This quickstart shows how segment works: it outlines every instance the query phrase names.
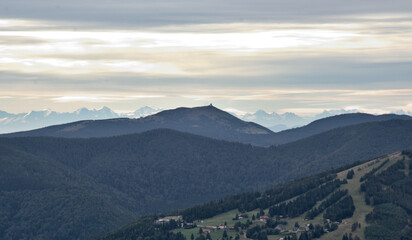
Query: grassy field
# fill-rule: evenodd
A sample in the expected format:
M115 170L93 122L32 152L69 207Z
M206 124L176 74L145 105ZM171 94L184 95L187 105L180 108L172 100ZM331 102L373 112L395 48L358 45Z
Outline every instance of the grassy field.
M206 226L216 226L222 224L224 224L226 222L228 227L233 227L236 222L241 222L245 223L247 220L247 219L235 220L233 220L236 214L240 214L241 213L237 210L233 210L216 216L212 218L206 219L201 222L197 223L197 225ZM257 213L257 211L253 211L247 213L249 217L250 221L252 219L252 215Z
M341 185L340 189L347 189L349 193L352 197L356 208L352 218L344 219L337 230L323 235L320 239L323 240L341 240L343 235L346 233L351 233L352 224L356 222L362 226L352 233L353 236L357 236L363 240L364 238L363 230L367 225L365 221L365 216L372 211L372 207L365 204L363 193L360 192L360 178L387 159L391 160L380 169L378 173L386 169L402 157L401 153L395 153L378 159L375 159L336 174L339 179L346 179L347 173L348 171L353 170L355 173L354 177L348 181L348 184ZM226 222L228 227L233 227L236 222L246 222L248 219L237 220L232 220L238 212L236 209L222 214L195 223L199 226L193 229L178 229L174 232L182 232L189 240L192 233L196 239L199 235L199 227L207 228L211 228L213 226L218 226ZM296 218L287 218L281 219L287 222L287 229L292 229L296 221L300 226L304 226L309 223L314 225L318 224L323 225L323 213L320 214L312 220L304 220L306 213ZM213 239L217 239L222 238L223 230L217 230L210 233ZM268 236L268 240L277 240L285 236L283 233L279 235ZM255 211L248 212L249 220L251 220L253 215L257 214L259 210L253 210ZM228 235L233 237L237 234L236 232L227 230ZM257 220L253 224L263 224ZM240 233L241 239L245 239L243 235ZM265 213L268 214L268 209L265 209ZM320 200L316 206L320 204Z
M191 229L177 229L173 232L181 232L188 240L192 239L191 238L192 233L195 239L196 238L200 236L199 231L199 227ZM223 230L217 230L210 233L212 239L218 239L222 238L223 232ZM233 231L227 231L227 233L229 237L231 236L234 238L236 235L237 234ZM203 233L204 236L206 236L206 233Z
M361 224L361 228L351 234L355 237L356 235L361 239L365 239L363 231L367 225L365 221L365 216L372 211L373 207L366 205L364 198L364 194L360 192L360 188L361 182L359 181L362 176L377 166L386 159L389 158L390 162L384 165L385 166L381 169L385 169L394 163L401 158L400 153L396 153L383 158L379 159L379 162L375 160L373 160L345 171L339 173L337 178L345 179L348 171L353 169L355 173L353 179L348 180L348 184L343 185L341 188L343 189L347 189L349 193L352 197L356 208L353 217L348 219L344 219L342 223L336 231L326 234L319 239L324 240L335 240L333 239L340 240L345 233L351 233L351 228L353 223L357 222ZM372 161L376 162L371 166Z
M201 227L206 228L210 228L213 226L218 226L226 222L228 228L233 227L236 222L241 222L246 223L247 219L252 220L252 215L255 214L255 216L258 212L257 210L255 211L247 212L249 218L245 218L240 220L233 220L236 214L240 214L239 210L232 210L214 217L200 221L195 222L198 227L191 229L178 229L173 232L181 232L189 240L192 233L196 239L199 235L199 228ZM216 230L210 234L213 239L217 239L221 238L223 234L223 230ZM228 237L229 236L235 237L237 233L233 231L227 230Z

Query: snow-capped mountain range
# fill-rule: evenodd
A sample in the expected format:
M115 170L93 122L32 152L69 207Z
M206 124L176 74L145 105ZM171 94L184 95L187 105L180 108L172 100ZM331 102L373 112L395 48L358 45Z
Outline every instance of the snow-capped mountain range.
M259 110L254 113L248 113L240 117L243 121L251 121L257 123L270 129L275 132L281 131L290 128L304 125L308 123L307 120L293 113L288 112L283 114L273 113L268 113L262 110Z
M259 124L268 128L274 132L277 132L306 125L312 122L320 119L338 115L352 113L356 113L360 111L356 110L348 110L342 109L340 110L324 110L322 113L314 115L315 116L302 117L294 113L288 112L282 114L274 113L276 112L270 113L266 112L263 110L259 110L254 113L249 113L242 115L232 114L240 118L245 121L251 121ZM399 112L393 112L394 114L403 115L412 115L412 112L397 111Z
M0 133L7 133L30 130L48 126L84 120L92 120L118 118L140 118L160 112L163 110L146 106L133 112L117 113L106 106L100 109L92 109L82 108L72 112L58 112L49 110L33 111L26 113L13 114L4 111L0 111ZM326 110L319 114L309 117L302 117L294 113L288 112L282 114L265 112L264 110L259 110L254 113L248 113L241 115L228 111L233 115L245 121L254 122L270 129L275 132L306 125L313 121L323 118L348 113L358 112L354 110ZM411 111L407 113L403 112L395 114L405 114L412 115Z
M0 111L0 133L7 133L19 131L24 131L54 125L84 120L92 120L116 118L136 118L143 117L154 114L162 110L161 109L157 109L146 106L139 109L133 112L120 114L115 112L108 107L104 107L100 109L92 109L82 108L72 112L58 112L49 110L33 111L26 113L14 114L3 111Z

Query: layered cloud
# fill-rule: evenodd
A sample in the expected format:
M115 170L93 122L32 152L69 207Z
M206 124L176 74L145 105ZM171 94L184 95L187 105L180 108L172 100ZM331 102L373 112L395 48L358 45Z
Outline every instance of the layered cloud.
M241 1L141 1L114 1L76 0L68 2L46 0L24 1L3 0L0 10L0 101L0 108L11 111L28 111L27 107L41 109L47 107L63 108L67 111L75 109L81 104L93 104L86 107L99 107L99 103L112 103L111 107L117 109L133 108L145 105L153 105L165 108L183 105L196 105L214 102L224 108L236 108L242 111L251 111L261 108L271 111L284 111L293 110L312 113L326 109L338 109L355 106L366 111L385 112L408 108L412 91L412 47L412 3L405 1L388 2L384 1L341 2L321 0L310 1ZM138 102L136 106L129 106L132 102Z
M159 95L135 95L131 96L115 95L70 95L66 96L63 96L50 99L56 102L106 102L127 101L140 99L155 98L161 98L165 96Z

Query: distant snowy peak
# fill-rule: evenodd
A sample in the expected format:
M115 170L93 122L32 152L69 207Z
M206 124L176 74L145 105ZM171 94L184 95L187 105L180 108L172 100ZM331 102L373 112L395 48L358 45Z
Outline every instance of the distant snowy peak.
M295 119L299 119L299 120L303 119L303 118L299 116L294 113L288 112L286 112L280 115L280 117L281 115L283 119L287 119L290 120Z
M328 117L344 114L354 113L358 113L360 111L355 109L351 110L348 110L342 109L340 110L325 110L321 113L314 116L313 120L316 120Z
M162 111L163 109L158 108L154 108L147 106L145 106L140 108L135 111L128 112L124 112L120 114L120 117L129 118L137 118L144 117L158 113Z
M155 114L163 110L161 109L156 109L146 106L135 111L133 117L135 118L144 117Z
M0 111L0 133L5 133L30 130L49 126L84 120L95 120L117 118L124 117L137 118L157 113L162 110L151 108L146 106L127 114L119 114L107 107L104 107L100 109L93 109L81 108L73 112L59 112L48 110L31 111L27 113L15 114L8 113L4 111Z
M16 114L0 111L0 133L6 133L29 130L55 125L84 120L93 120L119 118L137 118L146 117L161 112L162 109L145 106L136 110L125 113L117 113L108 107L104 107L100 109L93 109L81 108L73 112L58 112L50 110L45 110L31 111L27 113L22 113ZM274 112L270 113L263 110L259 110L254 113L245 113L243 111L241 116L237 111L226 110L234 116L248 122L253 122L270 129L275 132L306 125L313 121L337 115L359 112L356 110L343 110L326 110L317 115L303 118L291 112L287 112L280 114ZM398 111L394 114L408 115L412 115L411 112Z
M295 114L291 112L287 112L280 114L273 112L274 113L269 113L263 110L259 110L254 113L248 113L238 117L245 121L251 121L257 123L270 129L275 132L281 131L286 129L298 127L308 124L311 122L321 119L338 115L354 113L359 113L359 109L352 109L348 110L344 109L338 110L325 110L321 113L312 116L302 117ZM401 110L392 113L402 115L412 115L412 112L406 112Z
M403 110L399 110L392 112L392 114L403 115L408 115L412 116L412 112L408 111L407 112Z
M109 108L107 107L103 107L103 108L98 110L94 109L90 110L86 108L82 108L77 110L74 112L72 113L74 114L80 119L102 119L113 118L117 118L120 116Z
M0 119L12 117L16 116L18 114L13 114L3 111L0 110Z
M27 120L32 119L40 119L52 116L54 116L58 115L58 113L50 110L43 110L39 111L32 111L26 114L23 118Z
M303 125L308 123L308 121L297 115L293 113L287 112L282 114L274 113L268 113L263 110L259 110L254 113L248 113L244 115L241 119L245 121L252 121L259 124L272 129L279 131L279 129L283 130L289 128Z

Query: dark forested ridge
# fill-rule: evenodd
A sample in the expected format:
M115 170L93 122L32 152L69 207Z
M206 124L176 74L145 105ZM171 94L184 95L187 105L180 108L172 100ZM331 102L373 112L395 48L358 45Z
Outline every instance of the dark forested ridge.
M205 107L185 108L179 108L171 110L167 110L147 117L136 119L117 119L101 120L83 121L43 128L35 130L8 134L3 136L21 137L26 136L46 136L72 138L107 137L138 133L154 129L165 128L191 133L217 139L263 146L279 145L291 142L311 136L333 129L341 127L369 122L380 121L385 121L393 119L411 120L411 116L403 115L388 114L382 115L373 115L361 113L345 114L326 118L315 121L305 126L276 133L274 133L268 129L252 122L246 122L241 120L230 114L210 105Z
M245 145L214 140L203 137L167 130L156 130L136 135L95 139L64 139L43 137L15 138L0 139L1 191L0 204L5 207L1 209L5 218L0 219L0 239L38 239L42 238L53 239L57 236L61 239L82 239L95 236L134 219L139 215L184 207L223 196L230 192L241 192L250 190L257 186L267 186L273 179L262 173L263 177L258 176L262 166L270 167L271 163L262 157L262 149ZM58 228L60 223L66 223Z
M392 120L383 122L376 122L336 129L295 142L276 147L266 148L223 141L165 129L160 129L138 134L106 138L76 139L40 137L0 138L0 203L2 212L0 222L0 238L37 239L45 238L80 239L95 236L128 222L143 214L152 213L187 207L234 193L264 189L274 184L345 165L355 161L368 159L412 146L412 121Z
M153 239L244 239L244 235L249 239L261 240L276 239L294 239L298 240L325 239L331 240L362 239L370 240L383 239L407 240L412 239L412 214L411 207L412 197L410 189L411 174L407 171L412 162L411 158L411 151L405 151L401 154L396 153L373 160L347 166L342 168L303 178L273 187L263 192L253 192L234 195L193 207L163 215L151 215L140 219L120 229L111 232L99 238L101 240L138 239L146 240ZM380 171L369 174L375 166L383 162L385 167ZM360 178L364 173L369 175L366 181L361 182ZM310 219L304 219L306 213L313 213L317 211ZM348 172L354 173L350 178L346 177Z
M227 197L221 200L212 201L205 204L173 212L172 214L181 216L181 221L188 223L196 220L209 218L232 210L237 209L242 212L247 212L256 209L261 209L260 212L263 212L262 216L265 214L263 209L276 205L284 201L302 194L316 197L320 197L326 189L335 189L346 182L335 180L336 174L332 171L310 176L276 186L263 192L252 192L239 194ZM164 239L165 235L172 234L172 238L183 237L179 232L172 233L169 229L178 229L182 226L171 221L167 224L157 224L155 220L165 216L163 215L152 215L139 219L135 222L118 230L112 232L98 239L112 240L117 239ZM235 225L239 232L242 228L247 234L248 238L255 239L268 239L264 237L273 233L279 234L279 231L274 229L279 223L280 225L284 221L271 220L265 221L264 225L256 224L259 219L256 220L254 214L253 217L248 217L247 223L238 222ZM300 209L300 206L296 205L290 209L295 212L292 208ZM237 231L232 228L227 228L231 231ZM170 231L164 231L163 227L165 227ZM175 227L169 227L172 222ZM251 220L255 221L254 225ZM196 221L199 225L201 222Z
M274 134L271 130L257 124L243 121L228 113L210 105L210 106L190 108L179 108L171 110L166 110L156 114L142 118L136 119L129 119L125 118L121 119L97 120L83 121L60 125L53 126L30 131L7 134L5 136L45 136L74 138L105 137L124 135L144 132L149 130L165 128L181 131L213 138L235 142L252 143L256 145L264 145L264 142Z
M297 141L276 147L271 147L269 152L270 158L276 160L279 169L291 169L291 171L284 172L285 179L292 179L306 174L304 172L317 172L346 165L357 160L363 160L375 158L375 157L404 149L409 149L412 145L412 121L396 120L388 120L390 121L373 122L338 128Z
M412 117L407 115L384 114L382 115L374 115L362 113L352 113L350 114L343 114L329 117L317 120L305 126L293 129L283 131L276 134L272 141L275 144L282 144L295 141L301 139L337 128L342 127L370 122L381 121L385 121L393 119L408 120L412 120Z

